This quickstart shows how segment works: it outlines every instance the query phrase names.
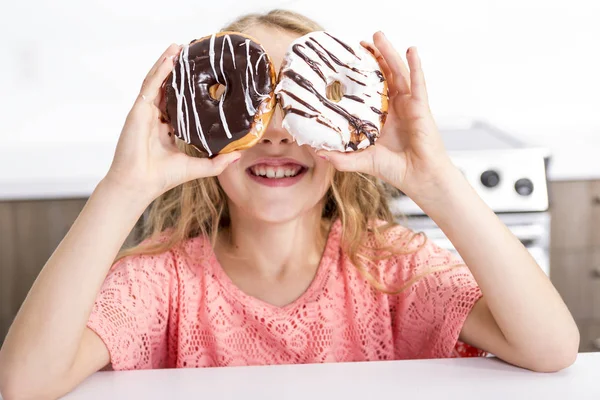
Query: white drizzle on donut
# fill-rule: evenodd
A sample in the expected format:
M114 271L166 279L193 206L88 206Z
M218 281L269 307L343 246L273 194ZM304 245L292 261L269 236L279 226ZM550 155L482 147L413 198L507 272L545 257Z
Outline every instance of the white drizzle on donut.
M243 89L245 100L246 107L249 114L254 114L256 111L252 104L251 98L249 93L251 86L256 94L257 94L262 98L268 98L270 95L258 92L256 85L255 76L251 61L250 52L250 40L246 38L245 44L247 63L245 79L246 77L246 85ZM263 52L259 57L256 63L255 70L257 69L260 62L263 57L267 54Z
M225 85L227 84L223 63L224 61L225 42L229 41L232 57L234 69L235 69L235 56L232 44L229 35L225 35L223 39L221 48L220 65L221 74L223 77L223 82L221 82L218 75L216 75L218 82ZM232 138L223 108L223 103L227 94L226 90L221 96L219 100L219 109L220 119L224 130L228 139ZM214 50L214 40L211 46L211 50ZM213 64L214 62L214 56L213 58Z
M285 58L276 92L285 112L283 125L294 137L300 145L305 144L329 150L350 151L360 149L371 145L379 135L379 129L386 115L382 110L382 95L378 94L384 91L384 78L374 57L363 46L351 47L329 34L323 31L310 33L294 41L290 46ZM343 99L335 103L326 98L326 86L338 80L345 89Z
M220 65L222 73L223 71L223 63L224 57L223 57L225 42L228 42L229 44L230 51L232 55L232 58L233 68L236 69L235 59L235 55L231 39L229 35L225 35L222 46L221 52L221 56Z
M247 63L250 69L251 74L250 75L252 82L252 87L255 93L259 95L262 98L268 98L269 94L260 93L256 87L255 71L252 70L252 66L250 54L249 49L250 51L250 40L246 38L246 51ZM264 52L263 52L257 61L258 66L261 59L265 54ZM257 69L255 66L255 70Z
M259 57L256 62L255 65L254 69L257 70L258 68L258 66L263 58L264 58L266 54L264 51Z
M227 92L224 92L221 97L219 101L219 108L220 120L224 130L227 136L227 138L231 139L233 137L232 136L227 123L223 108L223 103Z
M217 73L215 66L215 49L214 51L215 44L216 34L212 34L210 40L209 51L210 63L217 82L221 83L219 79L219 75Z
M185 95L185 84L186 80L190 90L191 98L193 99L195 95L194 85L191 84L191 74L189 62L189 45L184 45L181 54L180 70L181 76L181 88L178 88L176 78L176 68L173 69L173 78L172 85L176 94L177 100L177 115L178 129L181 133L185 142L189 143L191 142L189 127L189 109ZM201 126L196 106L194 101L192 101L192 106L194 118L195 118L197 134L203 146L210 157L212 153L207 143L203 132ZM184 117L184 108L186 109L185 118Z

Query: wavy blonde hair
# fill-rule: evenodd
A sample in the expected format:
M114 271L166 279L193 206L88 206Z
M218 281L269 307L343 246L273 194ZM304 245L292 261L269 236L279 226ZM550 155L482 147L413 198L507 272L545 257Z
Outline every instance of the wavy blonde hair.
M345 172L335 171L331 185L323 200L322 219L330 223L337 219L341 219L342 229L342 244L343 250L364 277L377 289L386 293L397 293L416 281L419 277L407 281L400 290L390 291L367 272L366 265L399 253L407 254L418 250L413 248L410 252L396 248L384 240L384 233L390 228L397 225L388 205L386 198L389 194L383 184L376 178L355 172ZM226 195L215 176L187 182L163 194L152 203L145 215L141 239L149 239L134 247L123 250L117 259L136 254L158 254L180 245L188 239L201 235L208 237L215 244L220 230L229 226L230 218ZM323 28L313 20L294 12L282 10L274 10L264 14L248 14L237 19L221 30L243 32L259 25L277 28L303 35ZM194 148L178 140L179 147L188 155L198 157L204 156ZM375 239L376 247L364 252L365 242L368 233L372 233ZM403 241L408 244L419 235L408 231ZM373 221L379 221L383 224L373 225ZM163 235L168 229L169 235Z

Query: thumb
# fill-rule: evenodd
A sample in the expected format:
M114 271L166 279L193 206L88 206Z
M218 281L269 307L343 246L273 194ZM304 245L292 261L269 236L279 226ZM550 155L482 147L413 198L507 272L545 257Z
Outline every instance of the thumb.
M204 158L188 157L187 177L189 180L219 175L221 173L230 165L239 159L242 155L238 152L230 152L232 153L220 154L213 158Z
M322 150L317 152L318 155L328 160L338 171L359 172L373 174L374 170L374 145L364 150L350 152L328 151Z

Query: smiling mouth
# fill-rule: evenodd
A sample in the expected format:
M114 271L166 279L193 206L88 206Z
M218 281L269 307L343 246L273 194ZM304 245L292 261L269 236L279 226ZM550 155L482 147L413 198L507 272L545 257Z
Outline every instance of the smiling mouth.
M263 164L258 164L248 168L248 172L253 176L265 178L270 179L282 179L295 177L306 171L306 168L300 165L296 164L286 164L278 166L275 166Z

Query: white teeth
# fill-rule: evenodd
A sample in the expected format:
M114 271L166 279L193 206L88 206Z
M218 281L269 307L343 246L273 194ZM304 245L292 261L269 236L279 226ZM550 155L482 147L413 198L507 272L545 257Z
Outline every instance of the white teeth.
M301 168L289 168L262 166L255 166L250 169L252 174L273 179L277 179L287 177L291 177L295 176L300 172Z

